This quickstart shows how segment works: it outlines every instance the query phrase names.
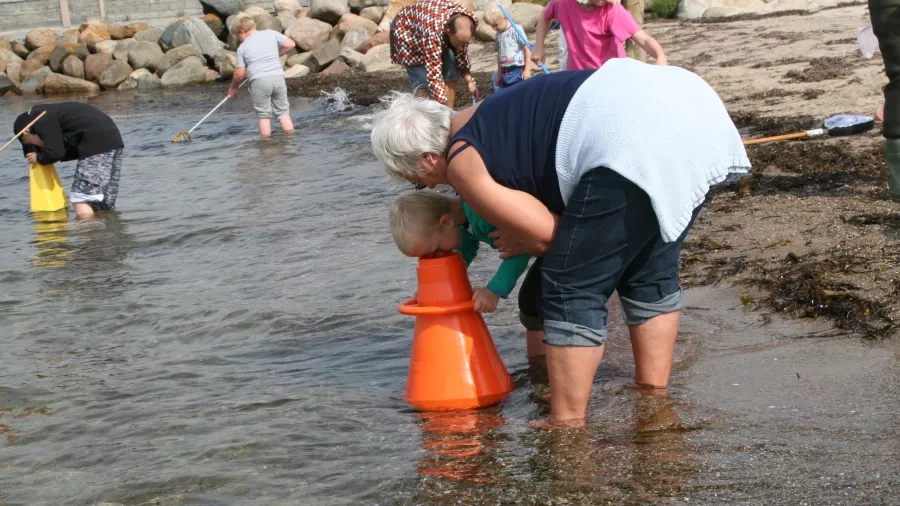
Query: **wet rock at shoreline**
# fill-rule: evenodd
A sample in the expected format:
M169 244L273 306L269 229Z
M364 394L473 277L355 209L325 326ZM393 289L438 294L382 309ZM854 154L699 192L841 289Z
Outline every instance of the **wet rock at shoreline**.
M303 77L311 73L311 69L304 65L297 64L291 67L285 71L285 79L291 79L296 78Z
M4 73L0 73L0 95L5 94L10 91L16 91L17 87L13 81Z
M51 73L42 81L37 90L38 91L47 95L68 94L88 94L100 92L100 87L95 83L81 79L64 75ZM80 63L80 60L76 60Z
M161 80L163 87L167 88L185 86L195 84L200 84L206 82L207 69L204 60L196 56L189 56L166 71Z
M103 89L115 89L124 81L125 81L134 70L128 63L118 60L113 60L107 67L100 76L99 82Z
M31 60L27 60L22 64L21 71L21 75L23 80L27 79L36 71L45 66L42 62L36 59Z
M70 55L74 55L83 61L85 59L91 54L85 45L78 43L61 43L55 47L49 58L49 67L55 72L59 72L62 64Z
M157 69L157 75L161 77L170 69L188 57L193 56L201 59L205 58L203 54L198 47L192 44L187 44L173 49L166 53L161 60Z
M152 72L157 71L164 56L164 54L158 44L142 41L136 41L129 49L127 55L129 65L134 69L147 69Z
M102 53L100 54L91 54L86 58L84 63L85 79L99 84L100 80L100 77L106 69L112 63L113 59L112 55L107 53Z
M363 54L353 50L349 48L343 48L340 53L339 59L347 64L351 68L359 68L362 62L365 57Z
M54 44L50 46L44 46L33 51L29 54L26 60L34 60L39 61L46 66L49 63L50 57L56 47Z
M337 59L332 63L325 69L320 72L320 74L325 75L340 75L345 73L350 72L351 68L343 60Z
M52 70L47 66L43 66L31 73L28 77L24 79L19 88L21 92L26 94L31 93L36 93L39 86L46 77L53 74Z
M138 69L133 72L129 76L123 83L119 85L118 90L130 90L134 89L143 90L147 90L156 89L161 87L161 81L159 77L146 69Z
M236 53L234 52L223 49L213 57L214 66L219 73L222 79L231 79L234 75L236 64Z
M21 77L21 63L7 63L5 71L6 75L13 83L17 89L20 85L22 80Z

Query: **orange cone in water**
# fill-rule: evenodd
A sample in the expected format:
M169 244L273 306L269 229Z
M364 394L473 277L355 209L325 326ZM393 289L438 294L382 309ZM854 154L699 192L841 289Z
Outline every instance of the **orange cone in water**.
M417 299L412 299L401 304L398 309L403 314L416 316L410 366L404 400L414 408L423 411L446 411L479 408L492 405L505 399L512 390L512 381L497 351L481 314L475 312L472 291L462 257L458 252L450 255L434 258L421 258L417 269L418 285Z

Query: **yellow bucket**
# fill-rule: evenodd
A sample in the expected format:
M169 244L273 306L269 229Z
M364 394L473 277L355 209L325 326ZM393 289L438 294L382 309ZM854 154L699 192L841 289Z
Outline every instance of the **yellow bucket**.
M56 211L67 208L67 204L66 197L54 165L49 165L31 164L30 169L30 186L31 212L49 212Z

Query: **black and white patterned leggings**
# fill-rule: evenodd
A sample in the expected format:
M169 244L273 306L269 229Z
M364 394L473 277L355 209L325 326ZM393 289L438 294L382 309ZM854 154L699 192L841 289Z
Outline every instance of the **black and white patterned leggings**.
M73 203L89 203L94 211L108 211L114 209L119 187L119 181L122 162L123 149L119 148L114 150L78 160L75 172L74 180L69 200Z

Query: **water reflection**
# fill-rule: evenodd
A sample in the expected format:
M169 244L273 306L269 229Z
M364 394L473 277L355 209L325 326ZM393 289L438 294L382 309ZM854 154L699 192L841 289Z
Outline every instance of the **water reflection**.
M35 222L35 239L33 243L38 251L29 257L35 267L44 268L60 268L65 266L71 252L66 243L66 236L69 226L67 209L57 211L33 213Z
M501 480L500 467L496 465L496 443L488 437L489 433L503 426L506 422L498 407L483 409L485 410L417 413L416 418L422 431L423 440L420 446L425 452L417 467L417 472L423 475L437 476L460 482L477 483L496 483Z

